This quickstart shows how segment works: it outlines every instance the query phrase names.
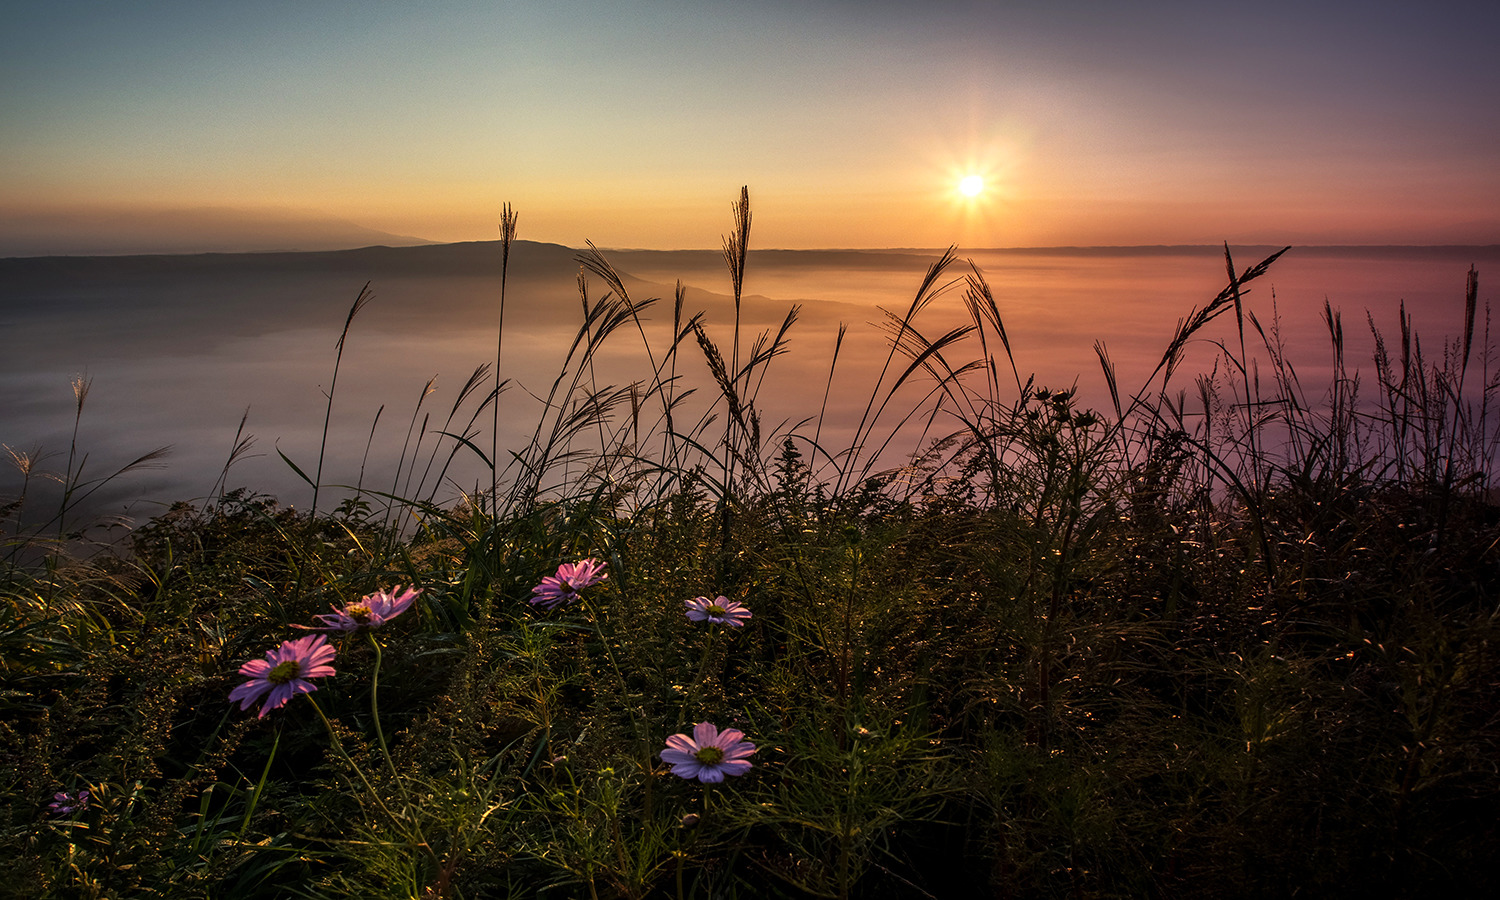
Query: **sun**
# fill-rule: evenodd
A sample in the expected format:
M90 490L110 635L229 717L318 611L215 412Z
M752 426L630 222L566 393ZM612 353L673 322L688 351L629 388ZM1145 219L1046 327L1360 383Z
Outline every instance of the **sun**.
M958 183L958 189L960 193L966 197L973 198L978 197L984 190L985 184L982 176L975 174L970 174L960 179Z

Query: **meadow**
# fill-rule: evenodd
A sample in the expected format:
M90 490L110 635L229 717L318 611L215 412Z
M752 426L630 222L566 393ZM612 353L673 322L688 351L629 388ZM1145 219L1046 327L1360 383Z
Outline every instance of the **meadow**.
M214 489L118 536L87 521L85 500L157 461L151 451L99 474L72 438L52 494L35 456L12 448L22 487L0 507L0 895L22 897L742 898L1473 896L1500 876L1500 617L1496 600L1500 513L1493 501L1500 358L1471 270L1458 333L1424 341L1403 307L1393 323L1323 311L1320 360L1294 358L1310 341L1246 299L1282 256L1217 262L1224 287L1184 313L1128 382L1103 342L1094 349L1098 391L1031 378L986 276L951 253L940 256L885 321L884 340L859 403L828 405L846 335L837 329L822 381L791 391L778 372L800 311L764 322L743 305L752 214L742 193L723 252L732 318L708 323L680 287L670 299L641 298L598 249L580 253L576 330L563 363L518 424L506 360L526 346L504 308L517 221L507 209L490 307L473 313L495 349L446 406L412 411L402 440L356 448L395 461L393 479L330 482L328 429L370 294L354 296L334 349L318 447L278 458L309 503L228 486L249 439L237 435ZM931 316L936 297L961 298L962 320ZM84 421L91 382L76 380L74 424ZM628 379L603 378L628 356L643 368ZM1352 355L1355 330L1368 337L1369 360ZM812 398L788 419L765 411ZM1206 348L1207 365L1187 366L1189 348Z

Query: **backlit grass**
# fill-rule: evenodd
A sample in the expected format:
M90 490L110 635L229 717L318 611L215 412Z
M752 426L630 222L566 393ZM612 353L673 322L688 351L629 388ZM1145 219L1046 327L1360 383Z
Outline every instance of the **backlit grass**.
M1100 344L1108 408L1084 409L1073 386L1035 385L1016 362L997 298L949 252L921 278L909 310L889 316L890 350L849 447L825 447L822 406L781 428L762 422L758 386L796 329L793 309L777 333L716 335L676 297L669 345L645 347L648 368L634 384L598 385L591 362L606 343L646 339L640 320L661 301L632 298L602 252L581 254L583 321L528 443L500 445L504 313L494 366L477 369L441 428L413 425L392 487L327 490L319 460L306 513L244 488L173 507L106 552L87 552L75 501L94 486L71 447L60 509L7 498L0 590L0 894L21 897L1075 897L1475 896L1500 873L1500 620L1496 614L1500 513L1490 501L1497 438L1495 350L1472 274L1461 336L1424 348L1403 313L1388 344L1378 322L1372 376L1344 359L1341 315L1326 310L1333 378L1308 389L1245 293L1276 257L1239 271L1226 251L1227 287L1165 334L1161 363L1142 386L1120 385ZM724 252L738 310L750 232L749 196L741 194ZM920 313L940 290L963 294L971 324L928 335ZM459 455L485 464L485 481L450 501L438 490ZM335 675L313 674L312 642L297 626L327 626ZM1206 374L1181 371L1185 347L1213 340L1219 359ZM270 706L297 658L310 691ZM339 339L358 341L359 293ZM507 209L502 244L509 254L517 217Z

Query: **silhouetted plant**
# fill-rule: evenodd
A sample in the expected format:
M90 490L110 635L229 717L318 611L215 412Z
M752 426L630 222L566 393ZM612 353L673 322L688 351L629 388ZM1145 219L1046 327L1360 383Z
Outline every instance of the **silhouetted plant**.
M1391 348L1372 319L1375 377L1365 382L1347 357L1341 313L1325 305L1332 374L1320 397L1299 379L1275 314L1253 310L1251 286L1281 254L1239 271L1225 247L1226 288L1171 329L1160 362L1136 390L1122 389L1106 348L1096 344L1108 407L1084 407L1078 387L1037 384L982 272L951 278L953 249L932 260L907 311L886 316L890 348L848 448L826 447L827 384L818 410L795 423L762 424L759 385L793 338L798 310L752 341L740 336L750 200L742 190L725 250L736 314L727 342L677 289L664 347L644 324L659 299L633 299L625 276L592 244L578 259L602 297L580 276L581 324L521 446L499 445L504 282L516 217L501 215L501 310L494 371L478 365L441 421L418 399L388 492L357 483L333 510L321 510L324 445L306 514L242 489L171 507L106 555L63 552L82 529L63 527L93 485L75 438L58 515L8 512L0 625L0 896L608 897L1257 896L1477 895L1499 876L1496 563L1500 518L1489 494L1500 423L1489 408L1500 381L1471 270L1461 337L1424 350L1403 307ZM623 326L642 339L645 373L633 383L603 384L597 362ZM945 290L962 291L968 322L928 338L923 311ZM251 706L304 675L317 693L259 716L226 701L231 691ZM467 453L492 474L440 503L452 461ZM10 451L30 503L44 453ZM287 641L297 623L334 629L335 642ZM1214 351L1198 378L1185 378L1189 345ZM284 642L296 645L235 678L236 669ZM250 446L241 421L225 472Z

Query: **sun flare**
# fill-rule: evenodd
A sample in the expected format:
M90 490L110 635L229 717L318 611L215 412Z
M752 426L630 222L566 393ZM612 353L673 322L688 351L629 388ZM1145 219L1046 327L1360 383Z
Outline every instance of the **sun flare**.
M958 184L958 189L961 194L966 197L973 198L978 197L984 190L985 185L982 176L975 174L971 174L961 178Z

